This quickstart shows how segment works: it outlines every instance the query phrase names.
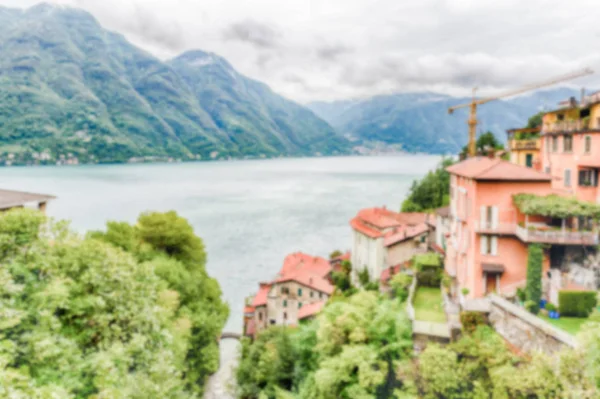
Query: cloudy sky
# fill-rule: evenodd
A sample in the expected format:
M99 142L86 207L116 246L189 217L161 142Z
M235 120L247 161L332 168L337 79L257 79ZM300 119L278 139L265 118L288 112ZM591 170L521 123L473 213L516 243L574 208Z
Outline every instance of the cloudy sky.
M472 86L480 86L480 93L491 93L547 78L587 66L600 71L600 30L597 0L434 0L56 0L51 2L84 8L94 14L105 27L124 34L129 40L164 59L195 48L214 52L227 58L240 72L269 84L276 91L300 102L354 98L405 91L436 91L457 95L468 94ZM21 0L0 0L0 4L18 7L33 5L39 1ZM589 77L575 81L575 85L600 86L600 78Z

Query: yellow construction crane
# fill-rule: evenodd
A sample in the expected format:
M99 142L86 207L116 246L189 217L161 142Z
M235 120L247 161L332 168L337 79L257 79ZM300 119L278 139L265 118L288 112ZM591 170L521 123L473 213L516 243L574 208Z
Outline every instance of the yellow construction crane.
M451 107L448 109L448 113L452 114L455 110L468 107L470 108L470 116L468 120L469 132L469 139L468 152L471 157L476 155L476 128L478 123L477 116L477 106L496 100L520 94L529 91L552 85L584 76L589 75L595 72L589 68L585 68L585 69L564 75L556 77L547 81L529 85L494 96L479 99L475 98L475 93L478 88L473 88L473 98L471 102Z

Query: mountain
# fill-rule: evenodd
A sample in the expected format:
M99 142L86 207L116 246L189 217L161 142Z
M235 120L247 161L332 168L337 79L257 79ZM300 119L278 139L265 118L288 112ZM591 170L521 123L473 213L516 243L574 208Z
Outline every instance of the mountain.
M309 110L274 93L265 85L239 74L228 62L214 54L197 51L186 53L172 60L164 62L129 43L123 36L103 29L91 14L78 9L43 4L24 10L0 7L0 153L0 162L26 163L66 161L95 162L123 162L136 158L156 159L175 158L186 160L230 157L329 154L348 151L350 145L326 123Z
M407 151L439 153L457 153L468 141L468 130L466 122L468 118L468 109L457 110L452 116L447 113L448 107L470 101L470 98L458 98L436 93L424 93L407 93L375 97L363 100L312 103L307 106L338 130L338 133L362 142L381 142L387 144L399 144ZM508 100L491 102L478 108L478 118L480 122L478 132L493 131L499 138L505 139L505 130L524 126L529 117L542 110L555 108L558 102L572 96L579 96L577 91L565 88L540 91Z

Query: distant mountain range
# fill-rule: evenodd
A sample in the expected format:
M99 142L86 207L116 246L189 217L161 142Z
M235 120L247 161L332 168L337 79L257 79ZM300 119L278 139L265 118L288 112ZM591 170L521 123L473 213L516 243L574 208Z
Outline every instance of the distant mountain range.
M328 102L315 102L308 105L316 114L330 123L339 133L360 143L371 142L380 142L386 144L400 144L404 150L412 152L445 153L457 153L468 141L468 130L466 122L468 117L468 109L458 111L451 115L446 112L450 106L468 102L470 98L457 98L435 93L406 93L386 96L379 96L364 100ZM558 102L572 96L579 96L578 91L565 88L557 88L538 92L503 101L493 101L478 108L479 132L492 131L499 139L505 140L507 129L521 127L525 125L529 117L542 110L556 109Z
M123 36L104 30L90 13L77 9L42 4L25 10L0 7L0 164L103 162L125 162L134 159L160 159L173 158L185 160L236 157L262 157L345 153L350 150L349 142L337 134L330 125L305 108L274 93L265 85L241 75L225 60L213 54L200 51L189 52L167 62L163 62L129 43Z

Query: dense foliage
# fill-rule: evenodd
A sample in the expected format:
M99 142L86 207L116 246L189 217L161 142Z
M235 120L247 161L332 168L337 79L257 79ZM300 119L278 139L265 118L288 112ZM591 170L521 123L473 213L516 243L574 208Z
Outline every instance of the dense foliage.
M241 398L363 399L372 398L392 398L394 393L411 389L398 378L396 371L408 362L412 350L411 325L400 301L386 299L373 292L363 291L347 298L338 298L328 304L315 320L296 329L274 328L260 334L254 344L247 340L242 343L241 361L237 370L238 394Z
M216 339L227 314L227 307L221 302L218 284L204 273L204 251L200 241L182 220L171 215L146 215L140 219L139 228L113 222L106 235L107 241L119 242L119 247L90 236L82 238L69 231L65 223L54 223L37 211L15 210L0 214L0 397L45 399L58 398L132 399L161 398L185 399L199 397L207 373L215 370L218 359Z
M591 217L596 219L600 219L600 205L594 203L578 200L574 197L563 197L553 194L545 196L539 196L534 194L522 193L513 196L513 200L518 209L524 214L529 215L539 215L556 218L565 218L570 216L579 217Z
M241 75L225 60L213 54L192 51L165 63L129 43L123 36L105 31L89 13L80 10L44 4L25 10L0 7L0 44L4 55L0 60L0 163L54 163L58 161L101 162L126 162L131 158L164 159L171 157L185 160L249 156L330 154L347 150L349 143L309 110L274 93L265 85Z
M402 204L401 212L420 212L433 210L448 205L450 200L449 196L450 184L450 174L445 170L455 162L450 158L444 158L435 170L430 172L419 181L414 181L410 189L409 195Z
M543 257L543 250L540 244L530 244L528 247L528 255L526 281L526 299L530 304L527 310L537 314L539 310L542 291L542 279Z
M597 299L598 293L595 291L559 291L559 311L562 316L581 317L589 317L597 304Z
M504 144L499 140L496 137L492 132L488 131L488 132L482 134L477 138L476 143L476 150L477 154L486 155L488 150L499 150L504 149ZM461 152L462 155L468 155L468 146L464 146Z
M461 319L467 327L461 339L444 347L431 343L414 361L410 361L412 349L409 324L400 301L379 298L373 293L364 291L349 298L339 299L328 305L317 319L296 329L277 327L269 329L259 335L255 342L244 341L242 345L241 361L236 372L239 398L284 399L337 399L341 398L382 399L392 398L401 399L592 399L600 396L600 323L589 322L578 337L580 344L576 349L565 349L551 356L539 355L523 356L513 353L504 340L489 327L480 313L462 314Z

